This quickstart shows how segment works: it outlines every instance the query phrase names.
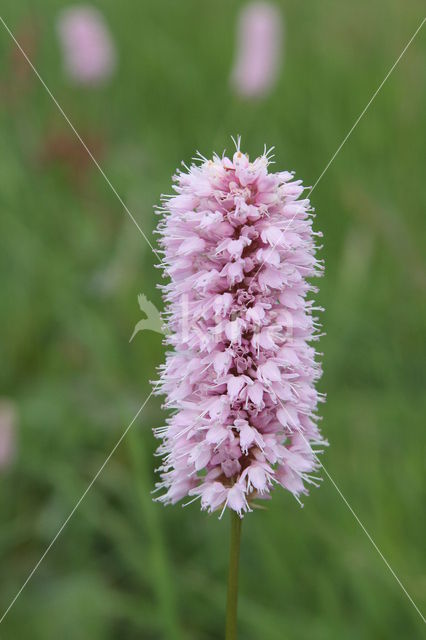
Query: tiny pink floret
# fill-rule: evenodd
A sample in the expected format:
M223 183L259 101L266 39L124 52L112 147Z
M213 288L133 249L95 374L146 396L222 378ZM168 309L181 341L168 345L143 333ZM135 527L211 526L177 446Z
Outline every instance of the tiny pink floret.
M167 354L157 392L166 395L165 407L173 411L165 426L154 430L161 443L157 453L163 457L157 489L163 492L158 499L166 504L189 498L188 502L199 498L203 509L210 511L233 509L241 516L249 510L255 498L267 498L277 483L298 498L318 479L312 474L320 467L314 447L326 444L318 430L317 404L324 398L314 387L322 371L311 342L318 339L319 324L313 313L316 308L308 295L317 291L307 279L322 275L323 265L316 257L315 234L312 229L313 211L300 181L287 171L270 173L267 152L252 162L239 150L239 141L233 158L213 156L212 160L202 159L184 172L178 171L175 177L175 195L165 198L158 230L164 255L162 266L170 282L162 287L166 308L167 344L174 348Z

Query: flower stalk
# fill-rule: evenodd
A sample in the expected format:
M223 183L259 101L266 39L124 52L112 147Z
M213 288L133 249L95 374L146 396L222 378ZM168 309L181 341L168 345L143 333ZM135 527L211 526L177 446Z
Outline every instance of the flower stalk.
M231 522L230 535L230 553L229 564L228 583L227 602L226 621L225 640L237 640L237 616L238 594L238 582L239 566L240 546L242 519L235 511L230 511Z

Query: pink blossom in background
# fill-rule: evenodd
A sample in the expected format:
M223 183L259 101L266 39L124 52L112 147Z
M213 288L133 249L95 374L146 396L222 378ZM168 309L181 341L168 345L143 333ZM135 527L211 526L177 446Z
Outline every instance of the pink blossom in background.
M252 2L245 6L239 15L237 33L237 47L234 65L231 75L231 83L235 91L243 97L261 97L270 91L276 81L280 65L282 53L282 18L281 13L277 6L268 2Z
M292 173L285 171L270 174L268 153L251 162L240 150L239 141L233 158L214 155L212 161L202 158L185 172L177 171L173 196L165 197L159 229L164 256L163 269L170 282L162 287L166 306L165 321L167 328L166 343L172 347L162 367L158 393L166 395L165 407L174 411L164 426L153 431L162 441L157 453L163 457L157 489L164 492L158 499L165 503L174 503L188 496L201 499L201 507L210 511L227 507L241 514L249 510L252 499L268 497L274 485L281 485L296 496L307 493L306 484L317 482L312 474L319 466L311 445L325 444L317 426L316 406L323 398L314 386L321 373L311 341L317 340L319 327L309 295L317 290L306 279L323 273L323 265L316 257L315 234L312 230L313 211L300 180L295 180Z
M15 406L10 401L0 399L0 470L9 467L15 457L16 437L16 415Z
M64 9L57 20L57 30L63 53L65 69L67 73L73 81L83 84L100 84L111 76L116 66L116 50L110 32L103 16L97 9L88 5L77 5Z

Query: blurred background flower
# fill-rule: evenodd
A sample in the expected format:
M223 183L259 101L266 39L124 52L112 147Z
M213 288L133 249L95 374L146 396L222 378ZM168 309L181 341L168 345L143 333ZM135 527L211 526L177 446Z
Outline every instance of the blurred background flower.
M0 471L9 467L12 463L14 459L16 450L16 431L17 427L16 420L16 412L14 404L10 400L0 399Z
M116 67L116 50L109 29L103 16L99 10L89 5L77 5L65 8L58 17L57 24L57 30L63 54L65 71L73 82L82 84L93 85L102 83L109 79Z
M236 48L234 64L231 76L231 83L236 93L247 98L253 98L265 96L273 87L277 79L283 56L282 46L283 32L282 16L280 8L275 4L268 2L250 2L242 8L238 19Z

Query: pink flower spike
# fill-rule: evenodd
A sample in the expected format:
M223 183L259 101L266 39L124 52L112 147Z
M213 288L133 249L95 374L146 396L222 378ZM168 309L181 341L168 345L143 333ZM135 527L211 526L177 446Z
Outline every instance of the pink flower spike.
M253 161L241 152L239 139L233 157L214 155L210 161L203 158L184 172L177 171L174 184L175 195L164 197L159 228L164 258L162 267L169 282L161 287L166 306L165 323L168 327L165 342L174 349L167 352L157 391L167 397L165 405L173 411L165 426L154 431L162 441L158 452L163 458L160 481L156 486L164 491L158 499L166 505L190 496L199 497L202 510L222 512L229 508L241 517L250 510L254 498L266 499L278 483L298 498L307 493L306 484L315 484L313 474L320 465L310 445L324 443L317 426L317 407L322 398L315 386L322 372L310 342L318 338L319 323L312 315L314 305L307 297L314 289L306 279L322 275L323 265L316 257L315 237L312 228L313 211L307 198L301 199L303 188L290 172L270 173L267 153ZM199 224L213 214L210 225Z
M70 79L78 84L91 85L98 85L109 79L116 67L116 50L107 25L102 14L96 8L89 5L77 5L66 8L61 12L57 21L57 31L63 54L65 70Z
M282 17L280 11L276 5L269 2L251 2L242 9L238 20L236 57L231 75L231 83L237 94L247 98L261 97L267 94L272 88L276 81L280 65L280 59L282 55ZM244 187L249 181L251 176L255 174L256 168L249 173L242 162L239 178L240 182Z
M0 399L0 470L8 468L12 463L16 454L16 413L15 406L10 400Z

